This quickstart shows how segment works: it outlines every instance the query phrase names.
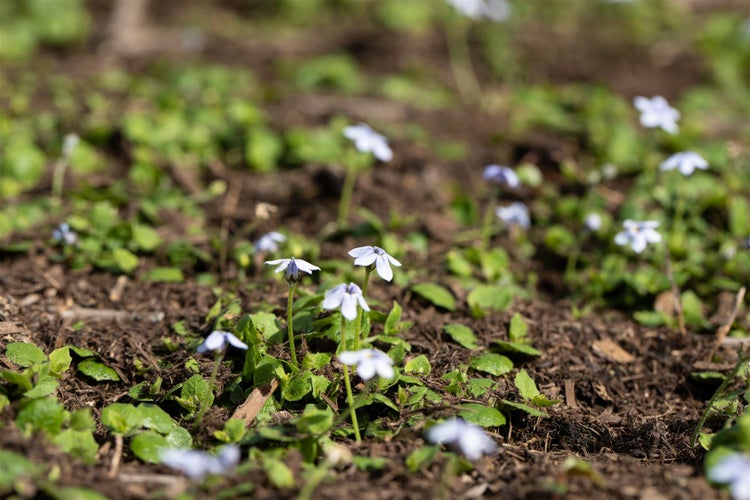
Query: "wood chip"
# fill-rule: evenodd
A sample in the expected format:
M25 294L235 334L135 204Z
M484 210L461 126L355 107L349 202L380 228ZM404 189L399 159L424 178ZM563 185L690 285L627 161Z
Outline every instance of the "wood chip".
M622 348L616 343L610 339L601 339L603 340L598 340L593 343L593 350L602 356L611 361L619 363L629 363L634 361L635 357Z
M574 380L570 379L565 379L564 381L565 397L567 406L574 409L578 409L578 406L575 395L575 384Z
M271 396L278 386L278 381L274 378L271 382L255 388L246 399L246 401L235 410L231 417L233 419L244 419L246 427L250 425L259 413L269 397Z

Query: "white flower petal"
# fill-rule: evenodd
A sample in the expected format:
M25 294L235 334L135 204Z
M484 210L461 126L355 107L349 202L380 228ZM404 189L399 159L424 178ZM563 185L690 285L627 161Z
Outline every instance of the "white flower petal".
M435 425L428 429L425 435L428 441L437 444L452 443L459 439L460 435L466 429L466 423L461 419L451 419Z
M614 240L617 245L623 246L627 244L630 240L630 234L627 232L623 231L616 234Z
M317 266L313 265L305 260L299 259L295 259L295 262L299 270L310 274L314 271L318 271L321 269Z
M391 264L397 267L401 267L402 264L396 259L390 255L386 253L385 255Z
M349 256L356 258L362 257L362 256L375 253L372 246L361 246L352 249L348 253Z
M377 363L376 369L378 376L385 379L389 379L393 378L394 374L394 370L391 364L382 361Z
M376 265L376 269L379 276L386 281L390 282L393 277L393 273L391 268L387 259L382 256L375 260Z
M370 311L370 309L363 296L361 292L360 293L355 295L357 301L360 307L365 311Z
M367 254L359 257L354 260L354 265L361 266L369 266L373 264L376 260L378 256L374 253Z
M631 242L631 246L632 250L639 254L643 252L647 245L647 241L645 237L641 236L635 236Z
M344 293L341 303L341 313L344 317L350 321L356 319L357 315L357 299L352 294Z
M226 341L225 332L216 330L212 332L197 349L197 353L202 353L208 351L212 351L223 350L226 345Z
M235 347L246 350L248 349L248 345L243 342L237 337L231 333L227 333L225 337L229 344L233 345Z
M322 309L331 310L337 308L341 305L343 299L346 294L346 285L341 284L325 292L323 303L321 305Z
M361 351L342 351L338 356L339 361L344 364L351 366L356 365L361 361Z
M376 371L376 365L370 360L363 361L357 365L357 372L361 379L365 381L372 379L375 375Z

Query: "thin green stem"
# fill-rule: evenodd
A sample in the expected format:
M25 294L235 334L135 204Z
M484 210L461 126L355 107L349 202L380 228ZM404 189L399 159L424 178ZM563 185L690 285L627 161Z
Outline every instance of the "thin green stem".
M344 183L342 189L338 212L338 219L337 221L339 228L344 228L348 226L349 210L355 185L357 169L349 164L346 168Z
M488 249L492 231L492 223L494 219L494 212L493 208L494 202L494 196L488 202L485 212L482 224L481 237L481 247L482 251L486 251Z
M475 101L481 94L481 89L472 65L468 37L467 23L463 22L453 23L446 26L446 31L448 39L449 59L451 70L459 93L464 100L468 102Z
M698 438L700 431L708 416L715 402L724 392L732 380L736 377L740 370L750 359L747 353L743 352L742 347L739 348L737 363L730 374L726 376L722 383L709 401L696 426L691 439L691 447L694 447Z
M215 384L219 368L224 357L225 352L222 350L215 352L214 366L210 375L208 384L212 395L214 394L216 388ZM202 406L199 411L196 417L195 422L196 426L200 424L204 416L208 409L206 406Z
M358 310L356 327L354 341L354 350L359 350L360 346L360 341L362 325L362 320L364 312L360 307ZM369 281L370 276L373 270L373 266L366 266L365 269L365 275L362 289L363 297L366 297Z
M351 420L355 435L356 442L361 442L361 438L356 414L356 410L354 406L354 400L352 391L348 367L345 363L343 366L344 375L344 379L347 396L347 401L350 408L350 412Z
M346 322L345 317L341 313L340 328L340 345L339 352L348 350L348 343L346 337Z
M287 305L287 325L289 344L290 354L293 366L297 369L299 368L294 341L293 318L293 300L297 282L291 282L289 286L289 291Z

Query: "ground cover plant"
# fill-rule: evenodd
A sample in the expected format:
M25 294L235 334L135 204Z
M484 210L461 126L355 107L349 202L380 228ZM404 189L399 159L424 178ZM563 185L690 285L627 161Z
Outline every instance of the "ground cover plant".
M358 495L367 498L697 498L750 497L750 362L746 290L750 275L750 11L745 3L688 1L318 0L172 2L19 0L0 4L0 494L19 498L326 498Z

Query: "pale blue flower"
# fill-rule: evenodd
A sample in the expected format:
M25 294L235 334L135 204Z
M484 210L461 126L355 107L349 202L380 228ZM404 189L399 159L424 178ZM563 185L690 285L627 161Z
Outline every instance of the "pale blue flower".
M65 223L61 223L57 228L52 231L52 237L57 241L63 245L68 246L72 246L76 244L78 240L78 235L70 228L69 224Z
M520 184L520 180L516 173L510 167L496 165L492 164L485 167L483 174L483 178L492 182L514 188L518 187Z
M374 349L364 349L356 351L346 351L339 353L338 358L343 364L351 366L356 366L357 373L363 381L371 380L376 374L380 377L386 379L390 379L394 376L393 363L392 359L384 352Z
M218 455L213 455L201 450L191 450L172 448L163 449L160 453L160 461L170 467L178 470L193 480L200 482L208 475L224 475L231 471L239 462L241 453L239 447L235 445L228 445L221 448Z
M346 127L343 132L344 136L353 141L357 150L365 153L370 152L379 160L385 162L389 161L393 158L393 153L386 138L382 135L374 131L367 125L363 123L359 123L358 125Z
M426 439L431 442L437 444L445 444L456 448L465 456L470 460L477 460L483 455L490 455L495 453L497 449L497 445L485 432L481 427L471 424L466 423L462 418L453 418L433 426L428 429L425 434Z
M496 215L508 226L518 226L525 230L531 226L529 211L525 204L521 202L515 202L507 206L498 206L495 210Z
M726 456L707 471L707 477L711 482L721 484L728 484L730 493L735 500L750 500L750 456L737 452Z
M286 242L286 237L282 234L276 231L272 231L261 236L254 244L254 248L256 252L276 252L279 248L279 244Z
M636 221L628 219L623 222L624 231L617 234L614 239L615 243L620 246L629 245L636 253L640 254L646 248L649 243L658 243L662 241L662 236L655 230L659 225L659 221Z
M511 6L507 0L445 0L462 14L474 20L478 20L484 18L497 22L506 20L510 16Z
M391 266L401 267L401 263L386 252L382 248L375 246L361 246L348 251L348 255L355 258L354 265L367 267L374 264L377 272L380 277L387 281L391 281L393 277Z
M589 213L586 217L584 221L584 225L586 229L592 232L597 232L601 228L602 224L602 218L600 214L596 213Z
M217 330L211 333L197 349L197 353L202 353L207 351L222 352L226 349L227 345L229 344L240 349L247 350L248 346L238 338L230 332Z
M669 105L667 101L664 97L657 95L650 99L642 96L635 97L633 102L636 108L641 112L640 119L641 125L648 128L661 128L667 132L673 134L677 133L679 129L677 123L680 118L680 112Z
M278 259L270 261L266 261L265 264L270 265L278 265L275 271L276 273L284 271L284 278L290 283L298 281L301 277L300 272L304 272L311 275L313 271L319 271L320 268L304 260L292 257L288 259Z
M341 284L325 292L324 299L321 306L323 309L330 310L335 309L340 307L342 316L349 320L354 320L357 316L357 304L365 311L371 310L363 297L361 288L353 283Z
M80 143L80 139L78 135L74 133L69 133L64 136L62 150L62 156L66 158L70 157L75 149Z
M707 161L697 153L690 151L685 152L676 153L660 164L659 168L663 171L678 169L683 176L691 176L696 169L706 170L709 166Z

